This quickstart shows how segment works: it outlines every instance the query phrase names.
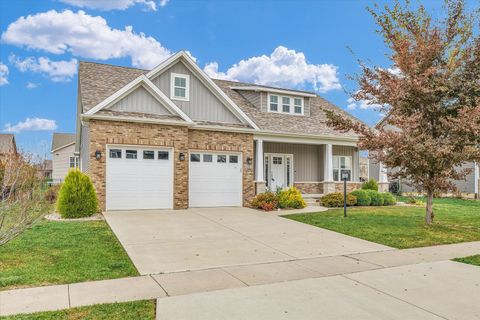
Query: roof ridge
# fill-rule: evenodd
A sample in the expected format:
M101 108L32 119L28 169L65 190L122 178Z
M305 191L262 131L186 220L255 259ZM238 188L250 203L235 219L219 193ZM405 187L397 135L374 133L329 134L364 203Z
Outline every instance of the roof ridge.
M99 62L91 61L81 60L80 59L79 64L94 64L107 66L121 68L129 69L133 70L144 71L149 71L151 70L139 68L126 66L112 64Z

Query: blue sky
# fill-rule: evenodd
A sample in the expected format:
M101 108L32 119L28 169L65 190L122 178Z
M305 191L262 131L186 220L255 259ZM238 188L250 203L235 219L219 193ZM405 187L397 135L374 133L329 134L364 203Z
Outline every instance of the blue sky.
M18 146L30 152L48 156L52 132L74 132L77 91L77 63L81 60L94 61L119 65L150 68L172 53L184 49L191 53L201 68L206 68L212 76L318 91L320 95L371 125L380 119L379 114L359 103L352 104L343 89L354 90L356 86L345 77L359 71L355 58L369 59L373 64L391 67L385 56L386 50L371 18L364 8L373 1L217 1L143 0L20 0L15 1L0 1L1 42L0 59L0 132L15 132ZM441 13L441 0L423 1L430 10ZM346 47L354 49L355 57Z

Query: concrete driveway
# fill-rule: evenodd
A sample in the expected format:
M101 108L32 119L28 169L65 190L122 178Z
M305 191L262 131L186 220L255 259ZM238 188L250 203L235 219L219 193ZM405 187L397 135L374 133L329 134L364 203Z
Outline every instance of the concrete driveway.
M107 221L141 274L152 274L256 264L329 256L388 250L393 249L388 247L297 222L270 214L246 208L197 208L188 210L128 211L104 213Z

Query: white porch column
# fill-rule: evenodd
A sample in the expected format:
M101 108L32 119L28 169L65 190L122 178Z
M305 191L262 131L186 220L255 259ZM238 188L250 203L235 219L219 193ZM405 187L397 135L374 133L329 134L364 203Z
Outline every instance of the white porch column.
M263 144L263 140L256 140L256 157L255 161L256 165L256 175L255 180L258 182L264 182L264 159Z
M327 182L332 182L333 180L333 151L332 144L326 144L325 146L324 171L324 181Z
M383 164L382 162L379 162L379 183L388 183L387 169Z
M359 150L356 148L353 153L353 160L352 158L353 163L352 180L353 182L357 182L359 181L360 169Z

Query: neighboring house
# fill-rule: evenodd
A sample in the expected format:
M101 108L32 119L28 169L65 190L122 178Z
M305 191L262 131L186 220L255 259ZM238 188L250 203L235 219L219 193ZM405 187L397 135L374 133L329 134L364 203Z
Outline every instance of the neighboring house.
M52 172L51 176L52 180L52 183L58 183L62 182L67 174L69 169L79 167L79 158L77 154L75 154L75 139L76 135L68 133L54 133L52 139L51 153L52 157Z
M467 197L475 198L479 198L480 176L479 165L475 162L467 162L460 167L463 169L471 169L471 173L466 176L465 180L455 180L454 183L459 193ZM381 174L383 168L379 164L372 160L370 160L369 168L370 176L378 181L383 179L385 183L387 180L388 174L394 172L396 168L385 168L386 175ZM391 191L395 191L407 193L415 193L419 191L408 185L407 181L399 179L390 181L390 187ZM387 117L385 117L374 127L378 128L382 127L388 130L399 130L398 128L387 123Z
M52 179L52 160L44 160L43 162L37 165L36 166L39 178L44 180L51 181Z
M252 84L212 79L205 74L184 51L172 56L151 71L80 61L79 72L76 151L80 156L80 169L90 175L96 188L101 209L108 210L174 208L247 205L256 193L295 185L305 194L322 194L342 190L341 175L346 176L350 190L359 186L359 153L357 147L358 136L351 132L343 133L327 126L324 110L332 110L355 118L312 92L276 88Z
M0 134L0 161L2 161L7 156L10 154L17 154L17 150L15 138L13 134Z

